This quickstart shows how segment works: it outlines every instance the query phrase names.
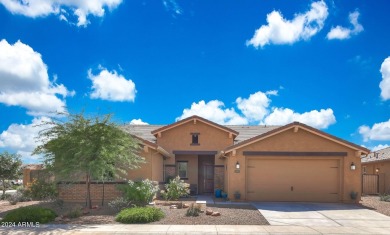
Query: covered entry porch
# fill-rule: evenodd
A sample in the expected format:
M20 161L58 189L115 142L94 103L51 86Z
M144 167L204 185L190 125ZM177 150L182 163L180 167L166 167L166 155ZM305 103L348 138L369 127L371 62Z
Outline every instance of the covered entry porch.
M170 162L175 164L164 164L164 174L165 182L169 182L169 180L177 176L178 176L187 183L190 184L191 194L210 194L214 193L215 189L223 187L224 181L224 164L216 164L216 157L217 151L173 151L174 157Z

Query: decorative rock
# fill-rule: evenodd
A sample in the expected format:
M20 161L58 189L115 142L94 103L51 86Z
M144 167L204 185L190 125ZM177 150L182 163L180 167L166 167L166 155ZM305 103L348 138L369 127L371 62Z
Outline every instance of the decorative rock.
M85 208L84 208L82 212L83 214L84 215L85 215L90 213L89 209Z
M64 218L63 221L65 222L69 222L71 220L68 218Z
M171 204L170 209L177 209L177 205L172 205Z
M209 209L206 209L206 215L212 215L213 213L213 211Z
M99 207L100 206L96 205L91 208L93 209L99 209Z
M182 207L185 208L189 208L189 204L184 203Z
M219 212L214 212L210 215L213 216L220 216L222 214Z
M55 221L58 222L63 220L62 216L59 216L55 218Z

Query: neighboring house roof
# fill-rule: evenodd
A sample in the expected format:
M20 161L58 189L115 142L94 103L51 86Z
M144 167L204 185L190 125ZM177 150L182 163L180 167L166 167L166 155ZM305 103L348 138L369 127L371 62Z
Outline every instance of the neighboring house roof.
M365 148L347 141L326 133L315 128L309 126L302 123L296 122L295 122L273 129L269 131L236 144L229 147L225 149L225 153L228 153L236 149L238 149L264 139L280 133L290 129L296 128L296 131L299 131L299 127L305 130L325 138L351 148L363 152L361 153L366 153L366 154L370 152L369 150Z
M208 120L198 116L194 115L193 116L186 118L176 122L169 125L167 125L153 131L152 132L153 135L163 132L181 125L189 122L194 121L194 122L199 121L214 127L220 129L229 133L231 133L236 136L238 135L238 132L227 127Z
M366 155L362 156L362 160L361 158L362 163L366 163L380 161L390 160L390 147L388 147L386 148L372 152Z
M44 168L44 164L24 164L26 165L22 165L22 169L26 169L37 170L42 169Z

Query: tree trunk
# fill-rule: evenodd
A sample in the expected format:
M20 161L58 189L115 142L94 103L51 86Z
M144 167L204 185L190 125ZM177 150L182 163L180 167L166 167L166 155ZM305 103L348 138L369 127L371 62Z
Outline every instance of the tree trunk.
M5 190L6 192L5 183L5 179L2 179L3 191L3 195L2 193L3 197L5 197Z
M102 190L102 199L101 206L105 205L104 204L105 190L105 185L104 180L103 178L103 182L102 187L103 185Z
M90 175L88 172L87 177L87 182L86 180L87 186L87 208L92 209L91 197L90 190Z

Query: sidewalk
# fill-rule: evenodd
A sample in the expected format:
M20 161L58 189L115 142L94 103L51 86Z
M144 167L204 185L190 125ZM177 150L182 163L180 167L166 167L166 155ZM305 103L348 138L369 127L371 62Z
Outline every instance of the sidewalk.
M74 235L85 234L154 234L234 234L318 234L386 234L390 235L390 227L316 227L294 226L276 226L236 225L122 225L112 224L110 225L42 225L38 228L0 228L0 234L70 234Z

